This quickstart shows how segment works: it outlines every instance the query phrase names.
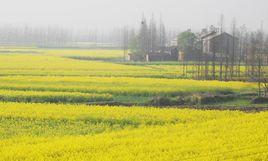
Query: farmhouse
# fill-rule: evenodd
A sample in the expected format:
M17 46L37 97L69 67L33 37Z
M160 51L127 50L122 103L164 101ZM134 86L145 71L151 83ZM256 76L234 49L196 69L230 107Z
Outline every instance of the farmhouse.
M214 53L223 53L228 55L236 52L238 45L238 38L234 37L231 35L225 32L221 33L215 28L211 27L210 31L208 32L205 30L204 29L201 35L201 38L203 46L203 53L211 55Z

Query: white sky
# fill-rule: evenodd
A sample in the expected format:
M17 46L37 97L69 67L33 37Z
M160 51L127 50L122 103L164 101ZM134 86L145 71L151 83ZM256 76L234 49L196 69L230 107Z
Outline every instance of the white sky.
M220 14L223 13L226 19L226 26L229 27L230 20L234 17L236 17L238 24L245 24L250 28L255 29L259 27L261 21L263 19L265 28L268 27L268 6L268 0L0 0L0 24L25 25L42 25L49 26L53 25L67 27L73 27L99 29L108 29L125 25L133 26L132 25L138 26L142 13L149 17L153 13L158 18L160 14L165 23L169 28L182 30L188 28L199 29L213 24L217 24Z

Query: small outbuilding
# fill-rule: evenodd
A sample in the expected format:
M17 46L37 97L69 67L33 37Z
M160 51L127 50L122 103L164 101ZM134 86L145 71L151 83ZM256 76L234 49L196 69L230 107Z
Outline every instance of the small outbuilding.
M146 54L146 60L147 62L158 61L178 61L179 59L179 53L178 48L174 47L170 48L166 48L163 50L161 50L157 52L152 52L148 54Z
M135 61L133 62L137 61L141 61L144 60L144 56L138 54L131 53L127 54L126 59L125 57L126 61Z

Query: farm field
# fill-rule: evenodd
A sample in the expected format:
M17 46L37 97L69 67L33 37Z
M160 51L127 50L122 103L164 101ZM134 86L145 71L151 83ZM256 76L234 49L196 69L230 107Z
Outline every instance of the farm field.
M257 83L236 81L230 82L206 81L185 79L182 73L182 66L178 63L167 62L163 63L128 63L122 62L122 51L118 50L43 49L32 47L0 47L0 161L43 160L112 160L122 161L145 160L153 161L198 160L215 160L264 161L268 160L268 113L264 108L268 108L268 104L253 104L249 97L256 95ZM262 112L249 112L222 110L229 107L258 107ZM192 109L192 103L199 103L205 106L217 106L216 110L202 110ZM173 108L161 105L162 100L171 102ZM182 99L190 104L180 104Z
M53 94L54 91L56 95L61 93L58 92L73 92L77 92L73 95L80 93L81 94L107 94L111 95L115 97L120 96L152 97L161 95L164 96L175 96L183 94L187 94L199 92L205 92L203 91L214 93L221 92L225 92L229 93L234 92L246 92L251 91L256 89L256 85L252 83L236 82L229 82L207 81L201 81L178 79L143 78L115 77L88 77L82 76L78 77L70 76L61 77L57 76L6 76L0 78L0 97L9 94L5 91L10 91L10 95L14 91L21 92L21 94L32 94L36 93L40 94L44 93Z
M1 65L0 67L1 71L0 75L5 76L21 75L36 76L44 76L48 75L53 76L94 76L133 77L166 78L186 78L183 74L183 67L180 63L172 62L155 62L151 63L127 62L122 62L123 56L122 51L118 50L76 50L72 49L68 50L64 49L50 49L28 48L15 48L7 49L0 48L0 59ZM192 74L190 70L195 68L189 64L188 68L189 72L189 76Z
M25 48L18 47L6 48L0 48L0 83L0 100L4 101L33 102L50 102L48 103L61 102L72 103L105 102L109 101L139 105L151 104L150 101L153 97L161 96L168 97L175 101L182 95L190 95L204 93L210 93L221 94L223 93L235 95L242 93L250 93L254 94L258 86L254 83L238 82L200 81L183 79L183 67L178 63L173 63L169 62L163 63L151 63L147 64L141 63L131 63L127 64L122 62L107 60L110 59L116 60L122 59L122 51L118 50L105 50L43 49L31 47ZM109 95L108 99L92 96L96 94L100 94ZM13 91L21 94L20 98L11 95ZM62 99L57 101L49 98L54 96ZM78 98L82 98L87 93L88 100ZM250 100L246 105L250 105ZM76 98L75 94L79 95ZM190 98L184 98L189 100Z
M262 160L264 161L268 159L268 112L254 113L247 113L231 111L207 111L183 109L164 109L137 107L128 108L126 107L116 107L72 105L35 104L13 103L1 103L0 113L1 121L0 132L1 136L0 143L0 160L112 160L120 160L124 161L129 160L201 160Z

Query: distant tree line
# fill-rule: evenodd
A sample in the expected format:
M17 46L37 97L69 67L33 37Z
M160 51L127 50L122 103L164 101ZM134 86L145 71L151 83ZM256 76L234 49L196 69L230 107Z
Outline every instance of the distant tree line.
M93 29L71 29L60 27L42 27L22 26L2 25L0 28L0 44L23 45L33 45L41 47L76 47L82 44L86 47L88 46L96 47L100 47L105 46L109 47L121 48L123 44L122 43L122 37L123 33L121 28L115 28L108 31L100 31Z
M169 31L169 34L167 34L165 26L162 20L160 19L158 23L152 15L149 21L143 16L138 30L132 29L125 30L124 35L128 35L128 38L125 38L124 49L130 50L131 53L135 55L136 58L140 61L144 61L145 59L145 55L150 53L154 53L158 51L164 50L165 46L166 48L167 40L171 38L170 37L175 34L171 32L173 31ZM126 43L126 39L127 41L129 43Z

